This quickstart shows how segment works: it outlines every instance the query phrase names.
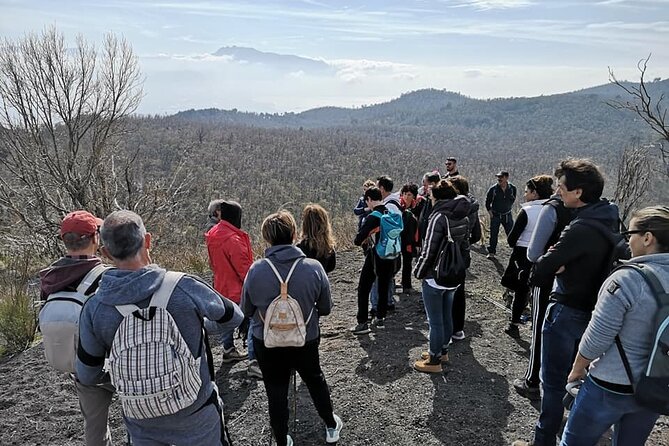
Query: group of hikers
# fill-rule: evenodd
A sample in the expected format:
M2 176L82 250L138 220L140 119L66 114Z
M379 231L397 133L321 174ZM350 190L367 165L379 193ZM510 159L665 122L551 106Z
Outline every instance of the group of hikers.
M254 261L249 234L241 229L242 209L238 202L214 199L207 208L211 226L204 235L213 276L213 287L194 276L166 270L151 262L151 237L139 215L127 210L114 211L103 220L81 209L63 218L59 234L68 253L40 273L43 307L39 317L47 358L56 369L71 373L84 419L86 445L112 445L107 418L113 394L117 392L131 445L231 445L208 338L222 346L222 362L248 360L247 375L264 381L273 436L278 446L290 445L288 396L291 376L296 371L307 387L323 424L326 444L338 442L344 423L336 413L319 357L319 317L329 315L334 304L327 274L336 267L335 243L327 210L315 203L304 207L300 231L291 212L281 211L265 217L260 230L267 247L263 257ZM512 313L506 334L519 338L523 312L531 299L532 338L527 373L512 384L521 395L541 399L540 413L531 441L517 440L513 445L595 445L612 425L614 445L644 445L660 413L669 410L668 370L669 330L659 319L669 317L669 206L650 206L634 213L626 230L622 230L617 206L601 197L605 181L599 168L587 159L562 160L553 175L539 174L525 181L524 200L515 221L511 213L518 194L506 171L496 173L497 182L487 192L484 205L489 217L488 258L495 259L500 225L504 228L512 253L501 283L513 292ZM422 281L421 296L429 328L428 345L412 365L418 372L441 373L452 343L465 339L465 274L471 263L470 246L483 238L478 203L452 157L447 159L445 173L427 172L420 186L407 182L396 193L390 176L366 181L354 213L360 218L354 243L365 251L357 289L357 312L353 335L380 333L393 320L395 275L400 274L402 293L412 293L412 276ZM571 412L559 439L566 405ZM69 326L62 315L69 312L77 321ZM244 338L235 347L235 330ZM113 264L104 266L99 251Z

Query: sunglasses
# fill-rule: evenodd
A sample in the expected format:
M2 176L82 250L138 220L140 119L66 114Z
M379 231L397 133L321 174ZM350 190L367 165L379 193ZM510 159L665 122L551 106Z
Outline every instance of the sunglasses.
M636 234L642 234L647 232L651 232L651 230L642 229L638 229L636 230L631 230L621 231L620 233L629 241L631 237L631 235Z

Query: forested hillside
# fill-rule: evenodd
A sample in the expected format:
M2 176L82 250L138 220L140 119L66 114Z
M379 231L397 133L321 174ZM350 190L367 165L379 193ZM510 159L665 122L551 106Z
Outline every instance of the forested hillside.
M207 222L206 207L211 199L221 197L238 200L244 208L244 225L258 246L257 228L263 217L281 207L286 207L298 215L306 202L321 202L332 213L342 246L348 244L356 223L351 211L360 193L360 186L365 179L387 174L394 179L398 188L407 181L419 183L423 172L442 168L446 156L457 156L461 173L470 178L473 191L480 199L494 179L494 173L501 169L511 171L511 181L521 186L532 175L552 172L557 162L567 156L592 157L607 173L607 195L611 196L616 183L616 170L625 147L652 142L657 137L632 112L613 109L605 101L624 98L624 93L609 85L567 94L532 98L476 100L446 91L426 90L408 93L390 102L356 109L320 108L298 114L268 115L216 110L185 111L172 116L130 117L128 130L119 141L119 155L127 154L138 169L132 179L145 189L159 185L154 194L172 194L166 189L173 178L182 183L179 190L150 222L151 229L158 235L158 247L168 249L178 246L201 247L203 229ZM659 176L652 183L645 202L668 202L669 192L665 177ZM648 83L652 95L669 91L668 80ZM16 229L16 219L6 212L2 225L9 233Z
M317 200L330 209L338 224L349 224L362 180L386 174L394 178L398 186L407 181L419 182L424 171L443 168L443 159L450 155L458 157L461 172L472 180L474 193L481 197L494 179L492 174L501 168L511 171L512 181L519 184L537 173L551 173L558 160L567 156L589 156L602 165L608 175L607 192L610 196L616 182L615 171L624 148L653 141L655 136L633 113L614 109L607 104L619 87L603 86L578 92L554 96L480 101L449 92L429 90L408 93L393 101L359 109L321 108L298 114L260 115L232 111L206 110L183 112L173 116L134 119L135 131L127 140L128 148L140 147L149 173L158 165L180 157L184 159L193 178L191 195L182 208L180 218L189 227L204 222L206 204L211 198L221 196L240 200L246 212L245 224L255 229L263 216L284 205L298 213L304 203ZM662 202L668 199L666 182L653 182L648 202ZM652 94L669 91L669 80L649 83ZM617 99L624 99L624 92L619 90Z

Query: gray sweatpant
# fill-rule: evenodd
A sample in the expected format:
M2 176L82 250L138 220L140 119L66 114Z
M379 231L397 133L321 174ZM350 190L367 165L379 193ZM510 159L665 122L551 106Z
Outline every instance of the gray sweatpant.
M85 441L86 446L112 446L111 433L108 424L108 417L109 409L115 389L110 383L99 384L94 386L84 385L75 379L75 385L82 414L84 419Z

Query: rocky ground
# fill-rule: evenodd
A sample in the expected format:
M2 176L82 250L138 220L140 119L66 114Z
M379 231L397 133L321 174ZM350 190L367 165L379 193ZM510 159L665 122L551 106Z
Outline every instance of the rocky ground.
M467 284L467 308L466 339L453 345L450 363L440 375L421 374L410 367L427 344L427 326L418 293L397 296L397 311L388 319L385 331L360 337L354 336L347 331L354 324L356 305L356 284L362 257L356 252L340 253L337 270L330 276L336 307L330 316L322 319L321 361L331 388L335 410L345 422L339 445L507 445L517 438L528 438L538 414L538 405L516 394L511 383L524 372L529 345L530 325L521 328L521 339L512 339L503 333L508 316L501 302L502 289L498 282L504 267L500 262L488 260L480 250L473 253L473 264ZM74 388L69 379L51 370L44 359L41 344L0 364L0 445L83 445L82 425ZM263 382L246 377L246 362L220 366L216 376L224 400L231 434L236 445L269 445L270 435ZM324 444L323 427L312 405L306 387L297 380L296 420L291 419L290 429L297 445ZM658 421L647 445L669 446L669 418L663 417ZM115 444L121 444L126 437L116 400L112 409L111 422ZM221 348L214 348L216 364L221 364ZM503 263L508 257L508 252L502 251L499 257ZM611 444L605 438L601 445Z

